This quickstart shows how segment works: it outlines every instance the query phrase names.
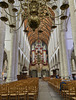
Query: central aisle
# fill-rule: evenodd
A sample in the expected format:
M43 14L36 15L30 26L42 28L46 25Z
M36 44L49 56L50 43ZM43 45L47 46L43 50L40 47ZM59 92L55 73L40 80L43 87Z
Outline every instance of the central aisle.
M39 82L39 91L38 100L64 100L61 96L56 93L48 84L47 82L43 81L40 79Z

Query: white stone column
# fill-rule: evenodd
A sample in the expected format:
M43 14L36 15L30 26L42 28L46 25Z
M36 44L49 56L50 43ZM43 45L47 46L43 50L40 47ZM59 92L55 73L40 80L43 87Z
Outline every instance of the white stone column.
M63 77L68 78L69 76L68 68L69 66L68 65L67 52L66 39L66 34L65 25L65 21L63 25L62 23L62 28L64 29L61 30L61 34L62 46L62 53L63 57L62 55L63 61L63 67L64 73Z
M62 41L61 36L61 32L59 32L59 44L60 56L60 67L59 71L60 69L60 75L62 79L64 75L64 69L63 65L64 67L63 63L63 59L62 46ZM60 28L60 27L59 26L59 28Z
M75 55L76 57L76 15L74 11L75 9L74 0L68 0L69 2L69 6L70 4L69 9L70 7L71 20L72 33L74 44L74 49Z
M18 63L18 75L20 75L20 63Z
M75 66L75 61L76 60L72 59L72 69L75 70L76 69Z
M2 81L2 72L3 60L4 47L4 43L5 33L5 25L1 20L0 22L0 84Z
M8 64L9 62L8 66L7 77L7 82L10 82L15 80L18 78L16 76L17 72L18 68L17 70L18 64L18 37L16 32L11 28L11 37L10 41L11 39L10 43L11 41L10 45L11 43L10 47L11 45L9 52L9 61ZM16 14L12 12L13 5L11 4L9 7L9 12L11 15L15 15ZM10 17L12 18L9 17L11 24L16 21L16 20L15 16L14 18ZM10 28L9 31L10 33ZM16 24L15 23L15 25L16 25ZM16 26L16 28L17 28L17 27Z
M35 61L35 49L33 44L32 46L32 63L36 62Z
M59 32L58 33L59 39L58 37L59 41L59 45L60 55L60 64L59 73L61 76L61 78L65 77L64 66L64 56L63 58L64 54L64 53L62 52L66 50L63 48L66 46L63 46L64 37L63 34L64 32L62 30L63 24L61 28L61 26L58 26ZM60 0L59 3L59 8L62 4L63 0ZM59 10L59 14L61 14L61 10ZM61 23L62 23L60 19L58 22ZM64 49L64 50L63 50L63 49Z
M14 31L12 34L11 32L11 42L10 40L11 44L11 50L10 48L8 59L9 57L8 61L8 65L7 76L7 82L9 82L14 81L14 77L15 65L15 46L16 42L15 39L15 35L16 35Z
M21 63L21 71L22 73L23 66Z
M61 76L60 67L60 61L58 64L59 74L59 76Z
M50 73L51 77L53 75L53 71L51 69Z
M14 80L17 80L18 70L18 31L15 35L16 42L15 45L15 62L14 75Z
M32 50L32 63L36 62L35 61L35 50Z
M54 33L53 31L52 38L52 50L54 53L55 42L54 37Z
M20 41L18 40L20 40L19 36L19 32L21 35L20 30L24 28L22 27L21 27L19 31L18 29L15 35L15 40L16 38L15 42L16 40L15 49L15 66L14 75L14 79L17 80L17 75L20 74L20 65L18 63L18 55L19 57L18 52L18 48ZM20 22L19 24L20 21L17 21L19 22L16 22L16 26L19 27L20 25L19 26ZM19 63L20 63L20 62L19 61ZM19 70L18 71L18 69L19 69Z
M44 60L45 64L46 62L46 50L43 50Z
M44 63L46 63L46 47L44 45L43 50L43 55Z

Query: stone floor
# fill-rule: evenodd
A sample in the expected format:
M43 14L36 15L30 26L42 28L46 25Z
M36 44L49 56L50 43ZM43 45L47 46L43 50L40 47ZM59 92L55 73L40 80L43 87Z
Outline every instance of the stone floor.
M50 87L47 82L45 82L41 80L39 80L39 91L38 100L64 100L58 93L53 90L54 89Z

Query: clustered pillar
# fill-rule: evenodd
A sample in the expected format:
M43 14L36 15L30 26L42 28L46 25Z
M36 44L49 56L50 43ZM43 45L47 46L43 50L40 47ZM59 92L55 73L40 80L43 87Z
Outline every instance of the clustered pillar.
M1 20L0 22L0 83L2 83L2 72L3 60L4 47L4 43L5 35L5 25Z
M76 58L76 18L75 9L74 0L68 0L69 2L69 6L70 4L69 9L70 7L71 20L72 33L74 44L74 48L75 56Z

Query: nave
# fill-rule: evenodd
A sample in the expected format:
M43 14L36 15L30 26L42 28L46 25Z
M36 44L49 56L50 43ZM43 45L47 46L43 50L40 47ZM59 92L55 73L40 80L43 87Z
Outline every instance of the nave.
M53 88L48 85L48 82L46 82L40 79L39 82L39 91L38 100L64 100Z
M64 98L68 100L76 100L76 0L0 0L0 100L30 100L30 98L33 100L63 100ZM61 86L61 92L60 90L60 86L61 82L66 83Z

